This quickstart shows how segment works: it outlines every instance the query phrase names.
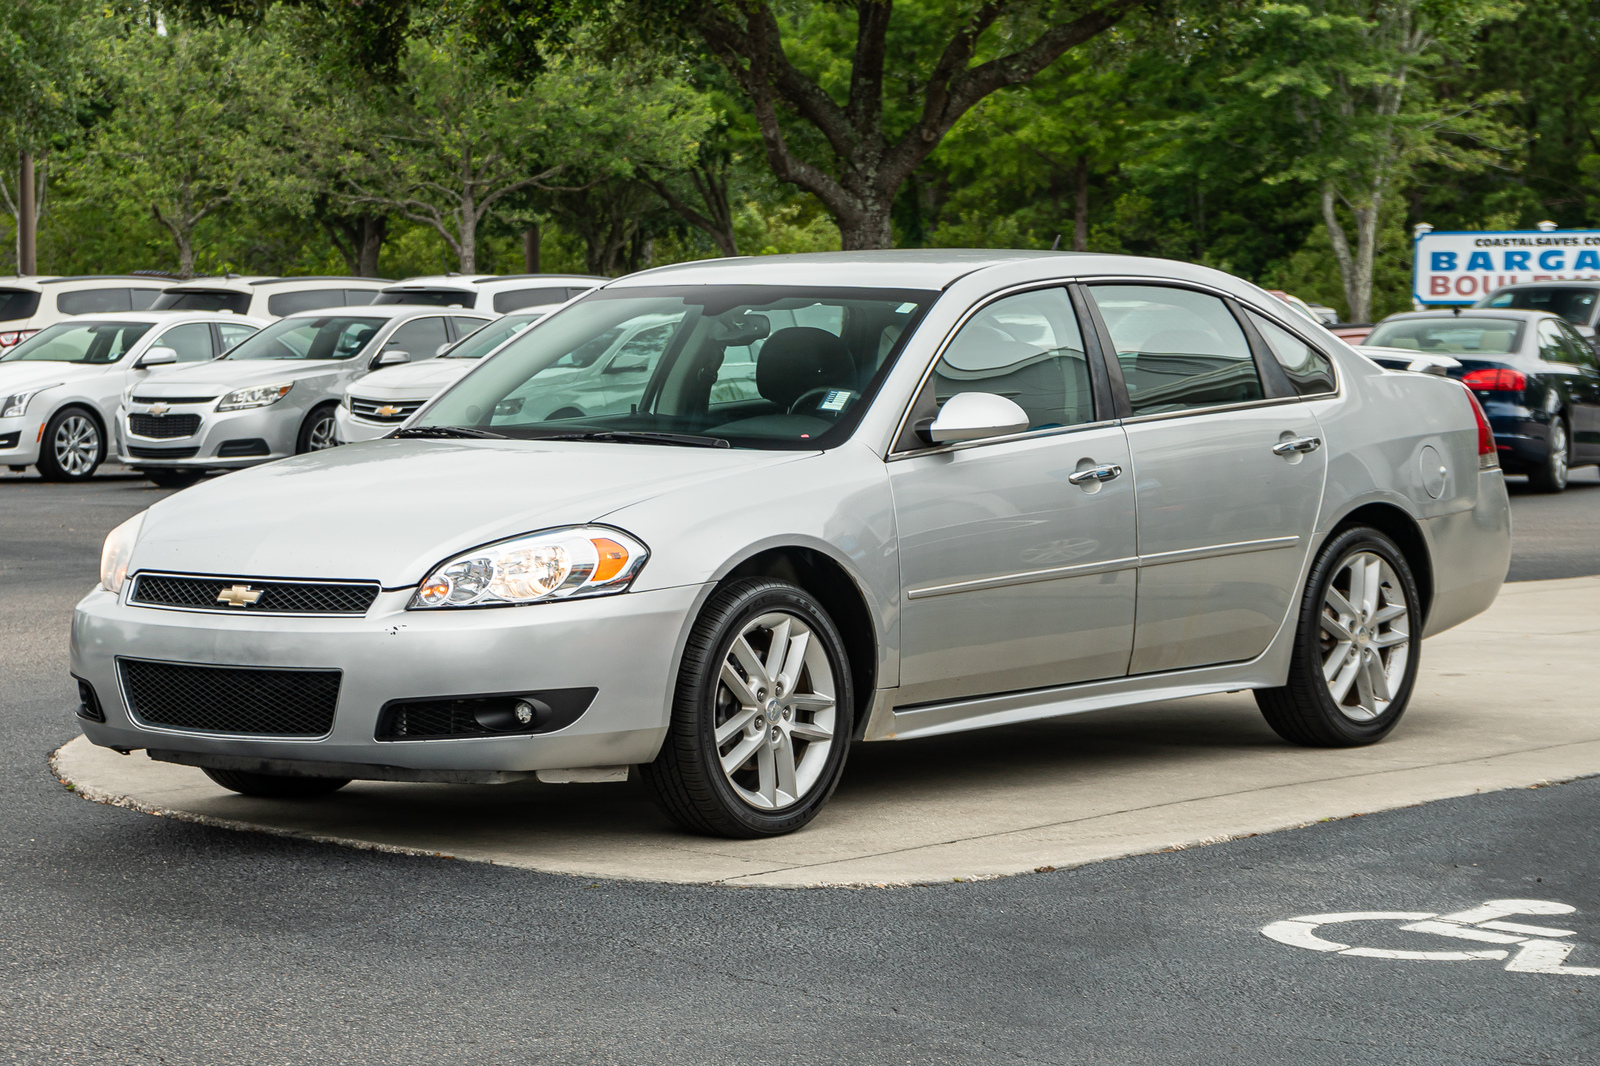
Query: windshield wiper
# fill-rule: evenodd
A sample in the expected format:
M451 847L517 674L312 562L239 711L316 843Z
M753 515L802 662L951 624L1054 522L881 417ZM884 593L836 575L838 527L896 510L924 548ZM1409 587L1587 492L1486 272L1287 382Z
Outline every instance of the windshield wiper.
M616 430L544 435L532 439L545 440L575 440L609 442L659 444L693 447L730 448L731 444L727 439L698 435L645 431Z
M400 429L391 435L397 438L456 438L479 439L507 439L505 435L485 430L466 427L444 426L417 426Z

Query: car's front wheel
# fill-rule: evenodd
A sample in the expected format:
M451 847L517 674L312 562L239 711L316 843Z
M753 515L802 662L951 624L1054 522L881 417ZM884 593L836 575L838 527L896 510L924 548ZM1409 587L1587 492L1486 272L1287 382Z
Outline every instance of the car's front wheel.
M828 614L812 596L796 586L769 579L740 579L717 591L697 620L684 651L668 734L657 760L641 768L644 780L665 813L685 829L740 839L792 833L814 818L839 782L851 738L854 706L851 671L843 641Z
M278 775L234 770L204 768L203 772L218 785L240 794L253 797L295 799L326 795L347 785L350 779L341 778Z
M1538 491L1552 493L1564 492L1568 484L1570 460L1570 437L1565 419L1556 416L1551 422L1548 434L1549 450L1544 463L1529 474L1530 484Z
M91 477L105 457L105 442L97 422L84 408L67 406L50 418L43 434L37 468L43 478L50 481L80 481Z
M1358 526L1335 533L1319 552L1304 589L1287 685L1255 692L1257 703L1269 725L1286 740L1310 746L1345 747L1377 742L1394 728L1406 708L1417 671L1422 629L1420 602L1415 579L1404 556L1392 540L1374 528Z
M296 446L296 454L303 454L336 446L337 440L336 405L329 404L314 409L304 422L297 437Z

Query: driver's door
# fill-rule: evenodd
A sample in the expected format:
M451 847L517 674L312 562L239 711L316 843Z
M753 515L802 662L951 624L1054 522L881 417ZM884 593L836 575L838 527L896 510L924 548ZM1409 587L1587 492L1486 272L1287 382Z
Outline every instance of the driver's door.
M928 382L919 411L961 392L996 393L1019 403L1030 418L1024 435L899 451L888 464L899 538L902 593L901 705L1063 685L1126 675L1132 647L1137 571L1133 475L1122 427L1096 417L1084 341L1065 289L1053 288L1001 298L970 318L945 351Z

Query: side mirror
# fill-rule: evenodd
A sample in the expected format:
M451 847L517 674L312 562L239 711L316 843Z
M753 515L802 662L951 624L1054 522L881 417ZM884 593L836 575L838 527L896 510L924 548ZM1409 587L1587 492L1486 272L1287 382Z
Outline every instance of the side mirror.
M935 444L988 438L1022 432L1029 428L1029 418L1026 412L1012 400L990 393L959 393L947 400L937 416L920 433L929 441Z
M137 363L135 368L142 369L178 363L178 353L174 349L164 346L156 346L147 350Z
M380 352L373 363L373 369L403 364L410 361L409 353L402 350L391 349Z
M447 351L453 346L453 342L447 342L438 346L435 352L435 356L443 355Z

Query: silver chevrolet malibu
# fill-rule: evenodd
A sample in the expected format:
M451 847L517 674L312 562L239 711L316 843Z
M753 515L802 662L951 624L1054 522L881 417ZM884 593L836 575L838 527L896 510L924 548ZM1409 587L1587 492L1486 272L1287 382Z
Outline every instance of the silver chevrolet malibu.
M901 740L1197 694L1252 688L1267 722L1290 742L1331 747L1373 743L1395 727L1414 687L1422 641L1486 609L1509 560L1509 507L1491 436L1471 393L1452 379L1381 369L1252 285L1205 267L1116 256L998 251L905 251L721 260L646 271L602 286L505 346L387 438L270 463L168 497L108 536L99 586L77 606L71 650L83 729L92 742L203 768L219 784L245 794L291 798L328 793L352 779L473 782L617 780L635 766L665 812L689 830L744 838L794 831L815 816L838 784L851 742ZM590 380L585 362L624 332L636 337L625 372ZM577 411L562 389L615 392Z

